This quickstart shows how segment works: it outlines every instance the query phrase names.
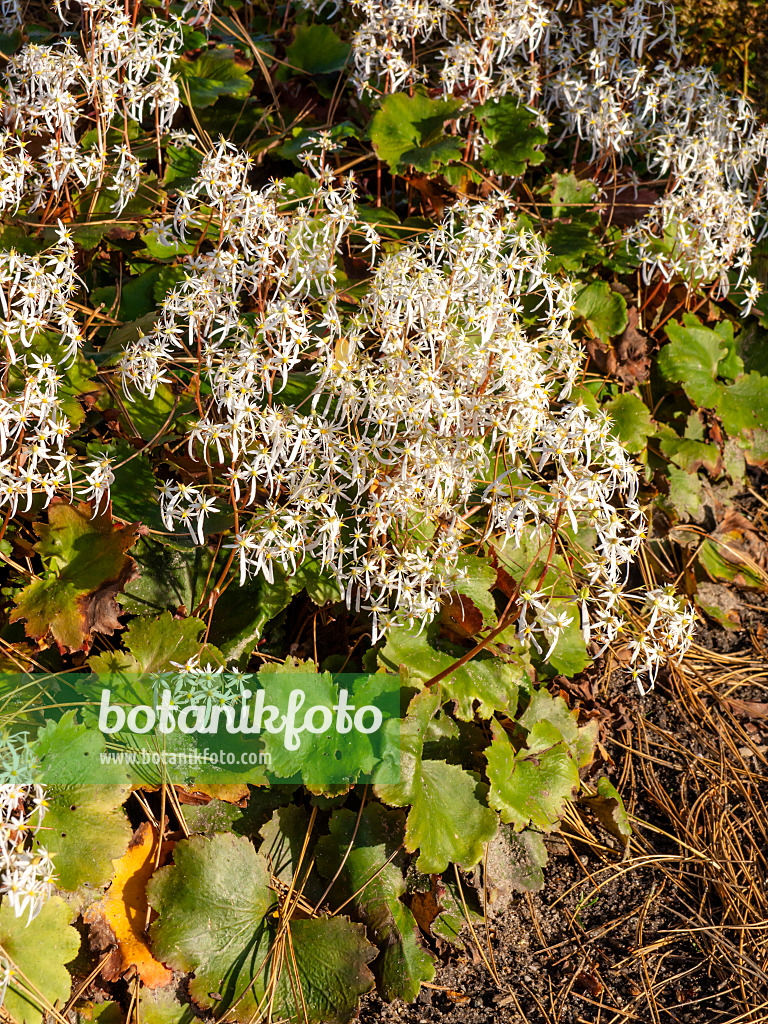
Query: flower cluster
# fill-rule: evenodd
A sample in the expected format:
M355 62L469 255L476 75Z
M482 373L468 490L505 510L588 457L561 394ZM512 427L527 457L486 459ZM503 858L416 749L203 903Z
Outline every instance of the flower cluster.
M168 468L158 496L164 524L204 544L211 516L231 507L236 529L227 546L243 583L251 575L293 574L306 558L335 579L349 608L370 614L374 642L394 626L421 628L464 583L463 555L490 543L541 550L550 563L568 534L580 555L570 556L566 592L540 578L523 578L517 598L518 635L523 644L549 653L577 614L586 641L605 646L626 634L625 600L651 600L627 589L628 569L646 531L635 468L604 416L593 416L572 395L583 368L582 352L571 331L575 286L550 272L543 239L519 226L513 194L482 203L456 202L441 224L412 244L387 244L361 208L354 179L340 180L326 165L339 139L321 130L305 149L305 165L317 178L311 195L299 201L283 182L251 186L252 159L223 140L204 153L199 171L159 213L149 236L164 245L196 244L183 262L184 278L168 290L150 330L125 344L110 370L121 383L128 409L137 392L151 399L170 384L190 397L186 454L208 468L193 481ZM442 91L484 101L511 91L538 106L542 120L553 112L601 158L639 149L676 183L634 234L649 267L683 269L709 252L705 278L720 274L747 249L762 208L743 186L763 157L759 138L746 157L737 155L734 139L750 125L748 108L726 103L707 76L660 64L650 77L643 56L658 38L644 0L569 19L535 0L455 2L451 0L394 0L385 4L349 4L365 21L353 43L359 82L370 72L388 90L425 78L420 46L438 50ZM179 22L133 22L116 0L86 0L81 5L94 60L83 59L73 44L25 47L10 60L0 160L7 173L0 194L8 208L44 201L107 175L117 213L137 193L141 162L114 124L153 115L157 133L167 131L180 97L170 67L182 44ZM13 512L30 509L34 494L79 493L98 509L109 500L114 467L105 453L80 463L66 445L74 425L64 411L60 371L78 357L83 337L73 306L77 279L73 241L62 227L55 245L35 257L7 251L0 259L6 389L0 405L0 501ZM688 634L663 612L663 632L631 650L639 670L653 677L660 653ZM350 256L369 282L359 293L341 268ZM707 108L699 151L679 149ZM732 133L710 161L698 158L724 131ZM81 136L82 111L91 105L93 129ZM25 140L33 135L40 157L30 157ZM419 43L406 58L405 38Z
M685 607L679 597L675 595L674 588L669 586L656 588L647 593L643 610L646 630L642 636L629 642L628 646L631 653L633 666L632 674L642 693L644 678L654 683L660 667L668 658L679 660L690 647L694 625L695 612L692 606Z
M53 891L54 870L51 858L44 846L39 843L38 837L47 807L44 788L38 784L4 783L0 785L0 894L18 917L28 911L28 922L35 918ZM8 965L0 964L0 992L8 981ZM19 745L10 743L6 740L3 745L3 762L8 752L13 751L18 755Z
M153 395L160 384L182 377L193 358L208 396L189 435L188 453L209 466L209 485L167 479L159 491L165 526L184 529L201 542L208 514L231 502L240 526L229 546L239 565L241 584L251 574L292 574L306 557L334 576L349 607L371 614L374 640L393 626L421 627L438 613L442 599L463 583L462 552L472 538L548 545L552 532L565 528L592 539L582 578L570 598L550 588L520 602L519 636L526 645L552 647L571 620L566 605L579 594L584 635L607 645L625 629L617 598L626 596L627 569L644 535L636 469L610 431L610 421L567 399L581 372L582 354L570 331L574 287L546 271L546 248L537 236L518 227L508 203L458 204L421 244L398 247L376 260L367 292L352 312L335 283L339 253L348 240L375 254L382 241L356 211L354 186L319 181L312 195L288 212L286 187L277 182L257 191L247 186L248 160L223 142L205 158L196 182L184 191L161 229L182 238L207 208L215 212L220 240L215 250L187 258L185 279L168 293L153 330L126 348L120 365L125 391Z
M612 164L617 188L636 184L631 168L621 168L622 158L634 154L644 157L667 191L629 235L639 247L648 279L659 271L668 279L678 273L694 287L711 283L722 298L732 285L728 272L736 265L741 287L755 237L768 230L766 138L747 101L725 94L711 69L681 67L674 7L668 0L633 0L623 5L596 4L580 18L569 12L571 4L526 0L384 0L359 0L348 5L358 25L352 37L357 91L395 92L423 82L475 103L510 94L531 105L544 128L549 117L565 137L576 137L589 147L589 159L597 169ZM749 312L761 289L751 274L744 285L744 310ZM478 153L484 141L477 125L471 127L470 152ZM316 6L316 0L303 0L306 6Z
M6 63L2 114L9 128L0 141L0 165L5 172L0 193L1 209L16 209L24 196L32 196L31 210L45 203L49 196L61 196L70 187L79 190L103 180L111 165L116 164L111 185L117 193L116 210L120 210L135 191L138 162L127 146L127 127L123 144L110 144L111 126L118 113L127 126L128 119L139 121L149 113L158 132L167 130L180 103L179 90L171 68L182 49L181 23L151 18L135 25L119 0L84 0L80 5L86 15L88 58L84 57L70 40L48 46L28 43ZM40 155L34 162L25 149L31 137L39 139ZM85 100L92 114L87 134L80 133Z
M56 244L39 255L28 256L11 249L0 254L0 304L4 318L0 324L1 355L7 368L5 393L0 400L0 502L12 512L29 510L35 493L43 493L49 502L57 492L73 492L74 455L65 446L74 427L65 411L66 395L61 392L61 369L77 358L83 337L70 302L78 284L74 259L74 246L69 230L59 225ZM105 468L96 464L86 467L81 496L100 499L104 492Z

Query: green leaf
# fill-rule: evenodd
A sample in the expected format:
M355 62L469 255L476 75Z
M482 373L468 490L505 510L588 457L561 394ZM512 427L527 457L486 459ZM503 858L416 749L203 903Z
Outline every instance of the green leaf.
M216 602L211 622L210 637L221 649L228 661L239 661L247 659L253 651L261 638L266 625L289 604L295 594L302 590L302 582L296 576L288 577L275 566L273 583L269 583L262 575L247 580L241 588L234 579Z
M671 321L665 327L670 343L659 352L658 362L659 370L667 380L680 383L691 402L702 408L713 409L720 418L727 433L733 436L759 428L768 427L768 379L753 371L748 374L739 374L740 360L735 355L732 323L720 324L718 330L707 329L696 316L685 313L682 325ZM734 383L725 383L721 378L733 376L735 370L738 374Z
M553 173L551 177L552 188L550 199L554 218L571 217L593 207L597 199L598 187L594 181L587 179L580 179L572 172L566 173ZM597 215L595 215L595 225L597 222Z
M538 147L547 141L547 132L536 123L537 114L521 103L517 97L509 94L497 100L493 99L474 109L475 116L482 126L489 143L482 151L483 163L497 173L517 177L524 173L527 164L537 165L543 162L544 154Z
M347 63L351 49L350 45L342 41L328 24L314 24L305 26L297 26L293 43L286 48L286 58L289 64L311 75L330 74L341 71Z
M597 736L597 725L593 720L584 726L578 726L578 710L572 710L561 696L553 697L546 689L540 688L530 694L527 708L518 720L518 725L524 729L531 730L539 723L545 721L556 728L567 745L579 768L586 767L592 759Z
M464 885L460 888L454 873L450 871L440 879L433 875L433 893L437 894L438 916L431 921L430 932L462 950L466 947L460 937L460 933L468 921L475 925L485 919L475 888Z
M183 82L187 85L189 90L189 104L195 110L212 105L222 96L245 98L249 96L253 86L253 81L244 67L233 59L233 51L224 46L204 52L193 61L183 57L174 64L174 72L181 81L180 89L182 100L187 103L186 92Z
M455 716L465 721L472 721L477 713L481 718L490 718L494 711L504 710L511 715L515 712L519 687L529 683L529 668L523 655L510 655L509 661L488 657L479 657L456 669L442 682L443 698L455 701ZM402 627L388 631L386 646L379 653L379 661L385 667L400 674L402 681L426 681L452 667L465 651L454 647L454 652L438 649L434 625L419 633Z
M371 966L381 995L387 1002L399 998L411 1003L418 994L422 982L432 981L435 971L433 959L420 943L415 918L400 900L406 889L401 868L391 859L402 842L404 818L402 812L389 810L377 803L368 803L360 816L348 809L335 810L329 822L330 834L319 841L315 855L320 871L328 879L337 878L332 893L339 904L351 893L356 894L353 901L355 916L367 925L369 934L381 951Z
M416 868L425 873L441 873L452 862L468 870L482 858L485 843L495 834L498 823L496 816L484 803L485 789L473 775L456 766L443 761L423 759L424 739L430 722L440 705L439 688L425 690L414 697L409 706L407 716L401 726L399 742L401 777L397 784L376 784L375 793L384 803L398 807L410 805L405 834L405 848L410 852L420 851Z
M66 966L77 956L80 945L79 932L69 924L74 912L59 896L53 896L45 904L36 918L28 925L26 914L18 918L7 902L0 906L0 945L8 958L49 1003L65 1004L70 996L72 980ZM3 1009L16 1024L42 1024L43 1010L35 993L30 991L18 974L10 983L3 1002Z
M604 254L604 250L593 231L592 225L580 221L569 223L557 220L546 233L545 238L550 254L547 263L548 270L553 273L560 269L575 273L581 270L586 258L598 258Z
M621 333L626 329L628 322L626 301L622 295L611 290L607 282L595 281L579 291L576 296L575 305L575 312L587 321L595 336L605 341Z
M176 995L176 985L171 985L166 988L151 989L142 984L137 1004L138 1008L137 1018L144 1024L195 1024L199 1019L193 1010L192 1006L180 1003ZM100 1019L93 1024L104 1024Z
M363 928L342 917L295 920L290 923L292 954L296 967L288 967L288 956L278 963L270 955L278 922L273 912L276 897L270 888L268 866L247 838L225 833L208 838L190 837L175 844L173 865L158 869L148 885L148 901L160 914L149 930L154 955L172 968L195 975L188 985L191 998L202 1008L216 1008L216 1016L225 1015L241 1023L257 1015L272 971L278 973L271 1010L275 1018L313 1023L350 1020L360 996L374 985L367 963L376 952L365 940ZM297 988L302 991L307 1017L303 1012Z
M667 471L669 490L667 500L681 518L695 517L700 512L702 505L702 483L698 474L672 466Z
M365 734L355 729L345 735L331 727L327 731L305 738L296 750L286 749L284 734L267 732L262 735L263 748L270 755L269 772L278 778L293 779L300 776L306 787L313 793L322 793L327 784L350 783L362 773L371 773L383 753L380 749L385 733ZM382 674L359 677L354 688L347 680L337 683L329 672L316 673L313 666L296 665L289 661L284 665L271 663L260 670L259 681L268 692L268 702L284 715L288 713L292 692L300 685L304 700L297 717L297 724L304 721L304 714L309 709L319 706L331 709L339 704L341 688L348 690L348 703L353 707L390 704L393 690L399 694L399 682ZM300 681L295 677L301 672Z
M59 887L72 891L84 884L97 887L106 885L112 876L113 870L112 861L124 855L132 834L132 828L121 805L131 791L128 785L69 785L51 787L47 794L49 808L44 819L46 847L53 856Z
M295 575L288 580L290 586L298 593L303 587L314 604L322 606L329 602L341 601L343 597L337 579L327 570L323 570L319 561L312 556L306 556L298 566Z
M157 540L152 537L140 537L133 551L139 570L139 576L128 583L119 599L121 606L131 614L145 615L169 610L175 612L183 607L189 614L195 609L202 598L206 583L211 575L212 553L206 546L198 545L179 546Z
M539 655L532 656L535 666L550 675L561 673L570 677L583 670L590 661L581 628L578 610L573 600L573 589L564 559L556 554L549 561L548 568L545 561L550 545L550 540L545 533L541 538L524 538L516 549L510 544L503 545L497 540L493 542L494 555L501 567L518 583L536 581L544 573L541 588L564 602L570 600L573 611L570 623L562 630L555 647L545 664Z
M269 864L271 875L288 885L295 879L294 886L303 892L304 897L308 902L317 903L325 891L325 884L321 887L316 873L311 870L316 837L309 830L309 815L303 806L289 804L275 809L269 820L258 831L263 840L259 852Z
M720 418L727 433L733 437L745 435L755 429L768 427L768 379L753 371L738 378L733 384L722 387L715 410Z
M671 321L664 327L671 343L660 350L657 367L666 380L683 383L685 393L700 407L714 408L718 399L717 368L720 360L726 353L722 337L716 332L701 325L684 325Z
M410 166L427 174L453 159L459 159L462 151L460 138L443 135L444 122L456 116L462 105L458 100L433 100L421 89L417 89L412 97L402 92L386 96L372 121L370 134L377 156L388 163L393 173L400 173Z
M491 592L496 584L496 572L486 559L463 552L458 557L457 567L466 573L466 579L456 586L456 592L464 603L464 598L483 615L483 628L490 628L497 624L496 604Z
M706 538L698 551L698 560L712 580L734 582L741 586L762 590L766 590L766 578L760 572L756 563L749 564L743 554L743 536L740 530L735 529L719 534L718 538Z
M201 665L209 661L216 667L225 663L223 656L214 646L202 643L200 636L206 624L199 618L175 618L166 610L159 617L152 619L148 617L133 619L122 637L129 654L121 654L118 665L109 655L99 655L88 660L92 671L108 673L116 670L141 676L173 670L173 662L183 663L196 655L200 655Z
M657 426L656 436L659 440L659 446L663 455L679 468L693 474L698 468L704 468L710 473L716 473L719 463L719 451L716 445L685 437L681 439L667 424Z
M606 403L604 408L610 415L613 421L615 434L627 450L631 453L640 453L646 448L647 438L655 434L656 428L648 408L639 396L631 393L625 393Z
M30 256L39 254L51 244L43 239L38 238L36 234L27 234L23 227L10 224L5 224L0 231L0 246L4 252L15 251Z
M198 175L203 158L203 154L189 145L182 145L178 146L168 145L165 150L166 168L162 184L167 185L175 182L177 188L184 182L191 181Z
M528 734L525 747L516 752L506 733L494 720L492 724L494 738L486 753L488 764L487 773L491 785L489 800L491 807L500 812L502 821L513 824L517 830L531 824L544 831L550 831L557 826L567 801L571 800L579 782L578 768L560 732L550 722L542 721L535 724Z
M35 755L41 770L44 784L50 786L78 784L89 774L97 770L100 783L107 785L121 785L128 783L128 777L122 766L116 764L104 765L99 764L100 754L107 748L104 734L94 729L90 729L76 721L77 709L71 709L63 714L59 722L49 721L38 732L34 746Z
M34 529L40 539L33 547L43 560L44 576L28 585L17 598L10 620L26 619L26 635L39 641L51 634L62 652L89 649L93 632L110 634L120 627L115 596L135 574L135 562L126 553L136 539L136 530L126 527L115 527L107 511L92 518L90 505L76 506L57 501L49 506L47 523L36 523Z

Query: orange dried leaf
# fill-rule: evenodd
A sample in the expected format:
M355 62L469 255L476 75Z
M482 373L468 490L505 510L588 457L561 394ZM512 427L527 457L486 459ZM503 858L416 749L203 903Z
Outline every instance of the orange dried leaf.
M107 981L115 981L131 969L137 973L145 986L154 989L166 986L172 982L172 972L154 959L147 944L145 928L148 908L146 886L155 869L155 855L157 832L148 822L143 822L134 834L124 857L114 861L115 873L109 890L103 899L89 908L84 916L85 921L92 926L92 936L101 939L103 946L110 940L118 946L102 964L102 974ZM172 844L166 843L163 848L161 859L169 852Z

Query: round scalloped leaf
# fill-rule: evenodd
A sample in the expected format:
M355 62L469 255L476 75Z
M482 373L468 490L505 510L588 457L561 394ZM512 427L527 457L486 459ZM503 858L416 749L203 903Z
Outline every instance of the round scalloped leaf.
M286 49L286 58L289 64L312 75L329 74L341 71L347 62L351 49L348 43L343 42L329 25L321 24L297 26L294 41Z
M112 876L113 862L124 855L132 834L132 829L121 806L131 789L126 785L68 785L51 787L47 795L49 807L43 821L43 842L54 858L58 884L65 890L72 891L84 884L97 887L106 885Z
M605 408L613 420L614 432L626 449L632 453L639 453L645 449L648 437L654 435L656 429L649 410L640 397L631 393L625 393L606 403Z
M402 872L396 862L387 863L401 844L403 837L404 814L398 810L389 810L378 804L368 803L358 821L357 814L345 808L335 811L330 822L330 834L319 841L316 856L320 871L328 878L337 878L332 894L341 903L351 893L356 893L353 903L356 917L368 926L369 933L381 951L372 965L379 993L388 1002L398 997L409 1003L417 997L422 982L432 981L435 971L433 959L419 941L417 924L411 912L400 900L406 888Z
M472 774L455 765L436 760L423 760L424 739L430 722L440 705L440 692L438 687L417 693L409 705L407 717L400 725L400 781L394 784L376 784L375 794L387 804L398 807L410 805L405 834L405 847L410 852L420 851L416 868L424 873L441 873L453 862L468 870L483 857L484 844L494 836L499 820L484 802L485 788Z
M217 1018L225 1013L241 1023L252 1019L264 997L272 971L279 971L272 1008L274 1018L298 1020L304 1017L296 983L298 977L309 1023L350 1020L360 995L371 988L374 980L366 965L376 952L365 940L363 929L342 918L294 921L290 924L293 964L288 951L282 961L273 951L279 920L275 914L276 896L269 886L269 874L264 858L256 852L249 839L226 833L209 838L197 836L178 842L174 850L174 864L158 870L148 884L148 901L161 915L149 928L154 956L175 969L195 974L189 986L190 997L202 1008L216 1007Z
M516 752L504 730L494 721L492 725L494 740L485 752L488 762L487 772L491 785L488 803L500 813L504 823L513 823L516 829L521 829L530 823L544 831L550 831L557 826L566 802L571 799L579 783L578 768L560 732L548 721L537 722L527 736L527 746Z
M474 112L490 144L484 147L482 155L483 162L495 172L515 177L524 174L527 164L537 165L543 162L544 154L538 147L547 141L547 132L536 123L536 113L527 107L515 96L509 94L497 99L493 99L477 107Z
M66 965L77 957L80 945L80 935L70 924L72 910L59 896L53 896L44 906L36 918L28 924L26 914L16 918L14 911L6 904L0 905L0 944L6 956L41 994L50 1003L64 1003L70 997L71 977ZM43 1015L39 998L26 985L18 974L10 983L3 1002L3 1008L17 1024L41 1024Z
M622 295L611 290L607 282L597 281L588 285L577 293L575 301L575 312L588 322L595 336L605 341L609 338L620 334L626 329L628 322L626 301Z
M402 93L395 93L386 97L372 120L370 134L377 156L388 163L393 173L400 173L410 165L421 171L427 173L448 162L461 156L460 138L444 135L443 128L445 121L456 116L462 104L454 100L433 100L421 89L417 89L412 97Z
M195 1024L199 1019L190 1005L179 1002L176 993L176 987L172 985L165 988L153 989L142 987L139 995L137 1018L144 1024Z
M454 701L456 718L471 722L477 713L481 718L490 718L494 711L503 710L511 716L515 713L520 685L527 688L529 681L527 659L520 655L510 654L508 660L484 656L475 659L452 672L442 683L443 698ZM404 628L391 629L387 636L387 643L378 656L382 665L399 674L404 681L414 680L425 681L452 667L465 651L458 648L446 651L438 649L432 642L435 628L428 628L417 634Z
M585 767L591 762L596 741L597 731L594 719L583 726L578 725L578 710L572 710L561 696L553 697L546 689L538 689L529 694L529 702L524 713L519 717L518 724L523 729L532 730L537 723L545 721L557 728L561 738L565 741L579 768Z
M232 51L225 47L205 51L193 61L183 57L174 64L174 71L181 84L180 91L183 102L187 103L187 88L189 92L188 104L195 110L212 105L222 96L230 96L243 99L249 96L253 86L253 81L243 66L234 60Z
M718 365L722 357L727 354L724 340L720 334L706 327L695 317L692 321L687 318L684 326L672 320L664 327L671 343L662 348L658 357L658 369L666 380L683 383L684 391L700 407L714 407L717 402L719 387L717 383Z
M128 783L128 775L123 766L115 764L104 765L100 764L100 754L105 751L106 745L104 734L94 728L89 728L76 722L77 711L73 709L64 713L58 722L50 721L38 732L34 747L36 757L42 773L42 781L49 786L77 785L89 776L98 778L100 783L120 785Z

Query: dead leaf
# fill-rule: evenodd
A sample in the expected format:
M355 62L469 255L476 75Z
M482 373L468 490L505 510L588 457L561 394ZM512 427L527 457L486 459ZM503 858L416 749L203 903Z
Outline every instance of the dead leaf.
M144 985L152 989L166 986L172 982L172 972L154 959L147 943L145 929L148 906L146 895L146 886L155 869L155 857L157 830L147 822L143 822L134 834L124 856L114 862L115 873L108 891L102 900L88 908L84 915L85 922L91 926L91 936L101 949L115 942L117 947L102 964L102 974L107 981L115 981L131 970L137 974ZM160 861L161 865L170 852L173 843L163 843Z
M207 804L212 799L216 799L243 807L247 802L250 792L248 785L244 783L218 784L206 784L200 783L195 785L194 790L189 790L182 787L176 787L176 791L181 804Z
M425 892L416 891L411 895L409 906L418 926L425 935L430 935L432 924L444 908L440 906L440 901L445 892L445 888L439 876L431 876L431 888Z
M441 634L451 638L466 639L474 636L482 630L484 621L483 615L470 598L465 595L454 594L443 606L441 613Z
M732 509L727 509L724 516L708 539L714 544L720 562L721 576L741 586L764 587L768 569L768 542L763 534L756 530L753 523L743 515ZM713 575L713 567L705 562L705 567L709 573ZM714 570L717 575L717 565Z
M650 361L647 336L638 329L639 315L636 307L630 306L627 311L628 325L621 337L612 346L593 337L586 340L587 351L597 371L604 376L611 375L630 385L646 380L650 371Z
M611 186L603 186L602 192L605 205L601 211L601 216L604 222L624 228L632 225L646 216L650 209L659 200L659 195L654 191L647 188L640 188L636 190L630 185L624 185L620 182Z
M638 329L640 320L638 311L635 306L630 306L627 311L628 325L624 332L615 344L615 349L617 362L616 375L624 382L628 384L645 381L648 377L650 372L650 361L647 336Z
M734 698L725 698L725 702L737 716L755 719L768 719L768 702L750 701L745 701Z

